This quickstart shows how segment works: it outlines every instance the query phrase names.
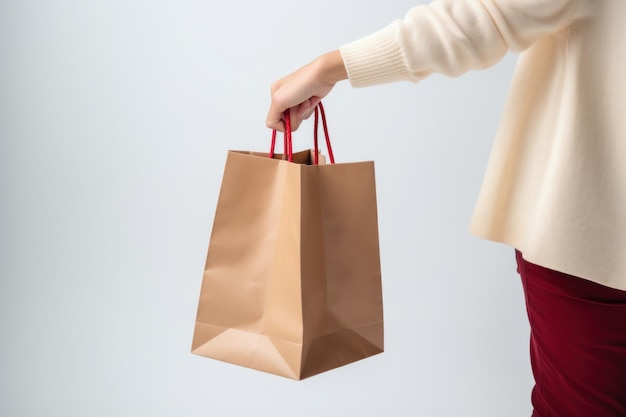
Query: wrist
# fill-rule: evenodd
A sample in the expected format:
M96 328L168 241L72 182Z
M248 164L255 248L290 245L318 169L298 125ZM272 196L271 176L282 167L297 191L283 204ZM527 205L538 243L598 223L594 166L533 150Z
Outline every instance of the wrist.
M321 55L318 59L320 74L320 79L329 84L333 85L338 82L348 78L342 55L339 50L337 50Z

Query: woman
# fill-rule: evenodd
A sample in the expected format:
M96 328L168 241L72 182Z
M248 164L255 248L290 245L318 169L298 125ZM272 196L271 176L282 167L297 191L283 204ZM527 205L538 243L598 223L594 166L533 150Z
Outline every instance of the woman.
M354 88L405 80L416 82L435 72L457 77L470 69L481 69L493 65L509 51L521 52L471 225L472 232L479 237L508 244L516 250L518 269L523 282L531 331L531 362L536 383L532 395L535 417L626 417L626 113L626 0L435 0L431 4L412 8L405 16L379 31L322 56L273 84L267 127L283 131L282 114L288 110L294 130L336 83L347 78Z

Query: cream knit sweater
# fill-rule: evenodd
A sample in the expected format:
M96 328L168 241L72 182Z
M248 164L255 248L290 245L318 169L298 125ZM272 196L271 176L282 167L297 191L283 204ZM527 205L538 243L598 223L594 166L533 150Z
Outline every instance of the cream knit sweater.
M412 8L404 18L371 35L342 47L341 51L351 84L356 87L403 80L418 81L435 72L452 76L493 65L509 51L521 52L470 228L474 235L510 245L520 250L528 261L626 291L626 0L436 0L429 5Z

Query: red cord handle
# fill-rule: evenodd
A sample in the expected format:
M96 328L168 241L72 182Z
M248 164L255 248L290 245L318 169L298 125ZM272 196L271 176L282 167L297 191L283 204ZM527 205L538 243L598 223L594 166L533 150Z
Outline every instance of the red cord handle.
M325 112L322 103L319 102L314 111L314 164L318 165L318 156L319 152L318 145L318 138L319 114L321 114L322 123L328 152L331 165L335 163L329 136ZM292 134L289 111L285 112L284 124L285 122L284 143L284 154L286 155L289 162L293 162L293 151ZM272 130L271 146L269 154L269 158L273 158L274 154L277 130Z
M284 146L283 144L284 153L287 157L289 162L292 162L293 157L292 146L291 128L290 121L289 111L285 111L285 131L283 136L284 140ZM272 131L271 146L269 156L270 159L274 157L274 153L276 138L277 131L275 129Z

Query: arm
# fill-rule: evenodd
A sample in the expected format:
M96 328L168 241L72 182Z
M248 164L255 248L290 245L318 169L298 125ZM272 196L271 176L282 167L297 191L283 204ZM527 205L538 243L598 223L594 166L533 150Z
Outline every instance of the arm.
M352 87L360 87L405 80L417 82L435 73L456 77L470 70L484 69L495 64L509 51L522 52L543 36L554 34L566 28L571 22L579 0L435 0L429 4L415 7L409 10L402 20L397 20L381 30L342 47L341 50Z
M498 62L509 50L522 51L543 36L557 32L567 27L570 23L579 0L434 0L431 4L411 8L403 19L395 21L381 30L344 46L340 50L322 56L288 76L276 82L272 87L272 101L266 126L282 130L281 115L289 108L294 129L298 127L303 118L308 116L319 100L327 95L338 81L349 77L350 82L355 88L403 80L418 82L434 72L456 77L469 70L486 68Z

